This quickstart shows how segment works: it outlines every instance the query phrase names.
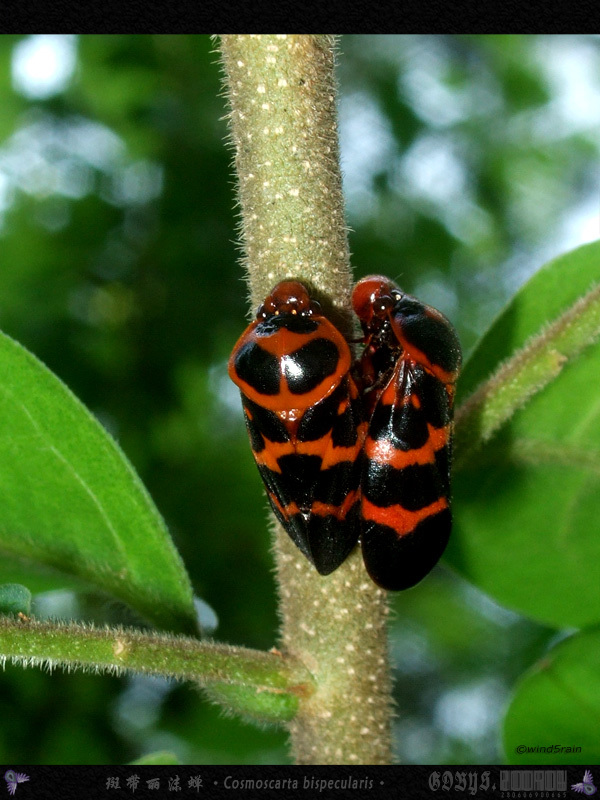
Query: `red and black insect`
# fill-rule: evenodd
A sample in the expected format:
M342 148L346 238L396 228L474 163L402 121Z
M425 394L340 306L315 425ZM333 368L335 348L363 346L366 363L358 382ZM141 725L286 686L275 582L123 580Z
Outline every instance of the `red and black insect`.
M353 305L365 333L365 348L358 364L368 425L361 482L361 544L365 565L372 579L383 588L397 590L409 588L419 582L439 560L448 542L451 526L449 487L454 389L461 362L460 344L452 325L440 312L403 293L385 277L371 276L360 280L353 291Z
M324 317L318 304L311 300L305 287L297 281L283 281L276 286L259 309L255 321L251 323L236 344L229 361L229 375L240 389L252 451L274 512L294 542L323 576L331 573L343 562L358 540L360 528L360 483L362 449L366 425L362 420L362 406L356 385L350 373L352 358L348 344L337 328Z

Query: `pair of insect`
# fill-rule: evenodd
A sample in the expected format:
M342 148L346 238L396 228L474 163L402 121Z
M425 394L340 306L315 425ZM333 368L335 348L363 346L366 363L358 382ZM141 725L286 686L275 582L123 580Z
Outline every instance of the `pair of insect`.
M327 318L302 284L292 280L279 283L258 310L257 316L237 341L229 361L229 374L240 390L252 450L273 510L292 540L323 576L337 569L360 539L365 567L376 584L388 590L406 589L418 583L436 564L448 543L451 526L449 486L454 388L461 361L460 343L451 324L440 312L401 292L394 283L381 276L371 276L358 281L351 301L362 326L364 350L355 364L347 340Z

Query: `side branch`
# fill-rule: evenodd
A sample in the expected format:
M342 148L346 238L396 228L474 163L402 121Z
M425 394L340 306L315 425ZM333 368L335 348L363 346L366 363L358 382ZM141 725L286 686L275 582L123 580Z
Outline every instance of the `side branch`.
M556 378L568 362L574 358L586 347L594 343L600 335L600 287L596 286L569 308L549 326L531 339L507 361L461 405L456 416L455 447L455 465L458 469L476 449L490 439L507 420L534 395Z
M73 623L53 623L30 620L16 620L12 617L0 617L0 660L10 659L25 665L112 672L129 671L170 677L179 680L192 680L204 687L214 684L236 685L253 688L262 692L289 693L304 697L312 692L312 679L310 673L295 660L277 653L267 653L239 647L203 642L191 638L141 632L133 629L117 628L98 629Z

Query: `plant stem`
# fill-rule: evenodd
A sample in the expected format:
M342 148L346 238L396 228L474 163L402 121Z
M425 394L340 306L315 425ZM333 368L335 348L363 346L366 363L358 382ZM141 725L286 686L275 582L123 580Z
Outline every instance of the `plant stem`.
M256 307L279 280L290 276L304 281L321 301L327 314L346 334L352 331L350 307L351 279L339 165L334 80L335 40L330 36L297 35L224 35L221 45L230 110L231 136L235 151L242 236L252 307ZM321 578L279 525L275 525L275 552L279 585L282 649L307 665L318 687L311 697L302 699L291 726L292 746L298 764L389 764L391 705L386 630L387 594L373 585L365 572L358 547L332 575Z
M478 388L461 406L456 414L455 447L455 470L467 463L477 448L489 440L506 421L533 396L555 379L565 366L585 348L597 340L600 335L600 287L595 286L536 335L532 337L509 359L500 365L493 375Z
M148 634L133 629L115 628L97 629L73 623L53 623L24 619L16 620L12 617L0 617L0 659L9 658L30 665L43 665L49 667L79 668L90 671L106 671L118 672L125 670L195 681L201 685L220 684L240 685L266 692L280 693L286 692L300 696L310 695L312 689L311 675L300 663L277 653L266 653L243 648L204 642L189 638L162 634Z

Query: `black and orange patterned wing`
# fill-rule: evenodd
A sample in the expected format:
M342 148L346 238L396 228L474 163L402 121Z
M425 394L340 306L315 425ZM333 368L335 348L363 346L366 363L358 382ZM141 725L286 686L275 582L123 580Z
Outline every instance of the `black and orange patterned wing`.
M274 512L296 545L324 576L334 571L345 559L356 543L359 535L361 458L365 427L358 390L350 374L351 355L345 339L310 300L304 286L287 280L276 287L260 309L257 320L249 326L234 348L229 364L230 376L240 389L252 451Z
M375 277L359 282L355 290L354 303L366 333L366 343L361 364L369 421L364 450L364 463L361 484L362 499L361 510L362 520L361 543L365 565L373 580L385 589L396 590L409 588L419 582L439 560L448 542L452 523L450 507L450 471L454 386L460 365L460 347L454 329L439 312L402 293L386 279Z

